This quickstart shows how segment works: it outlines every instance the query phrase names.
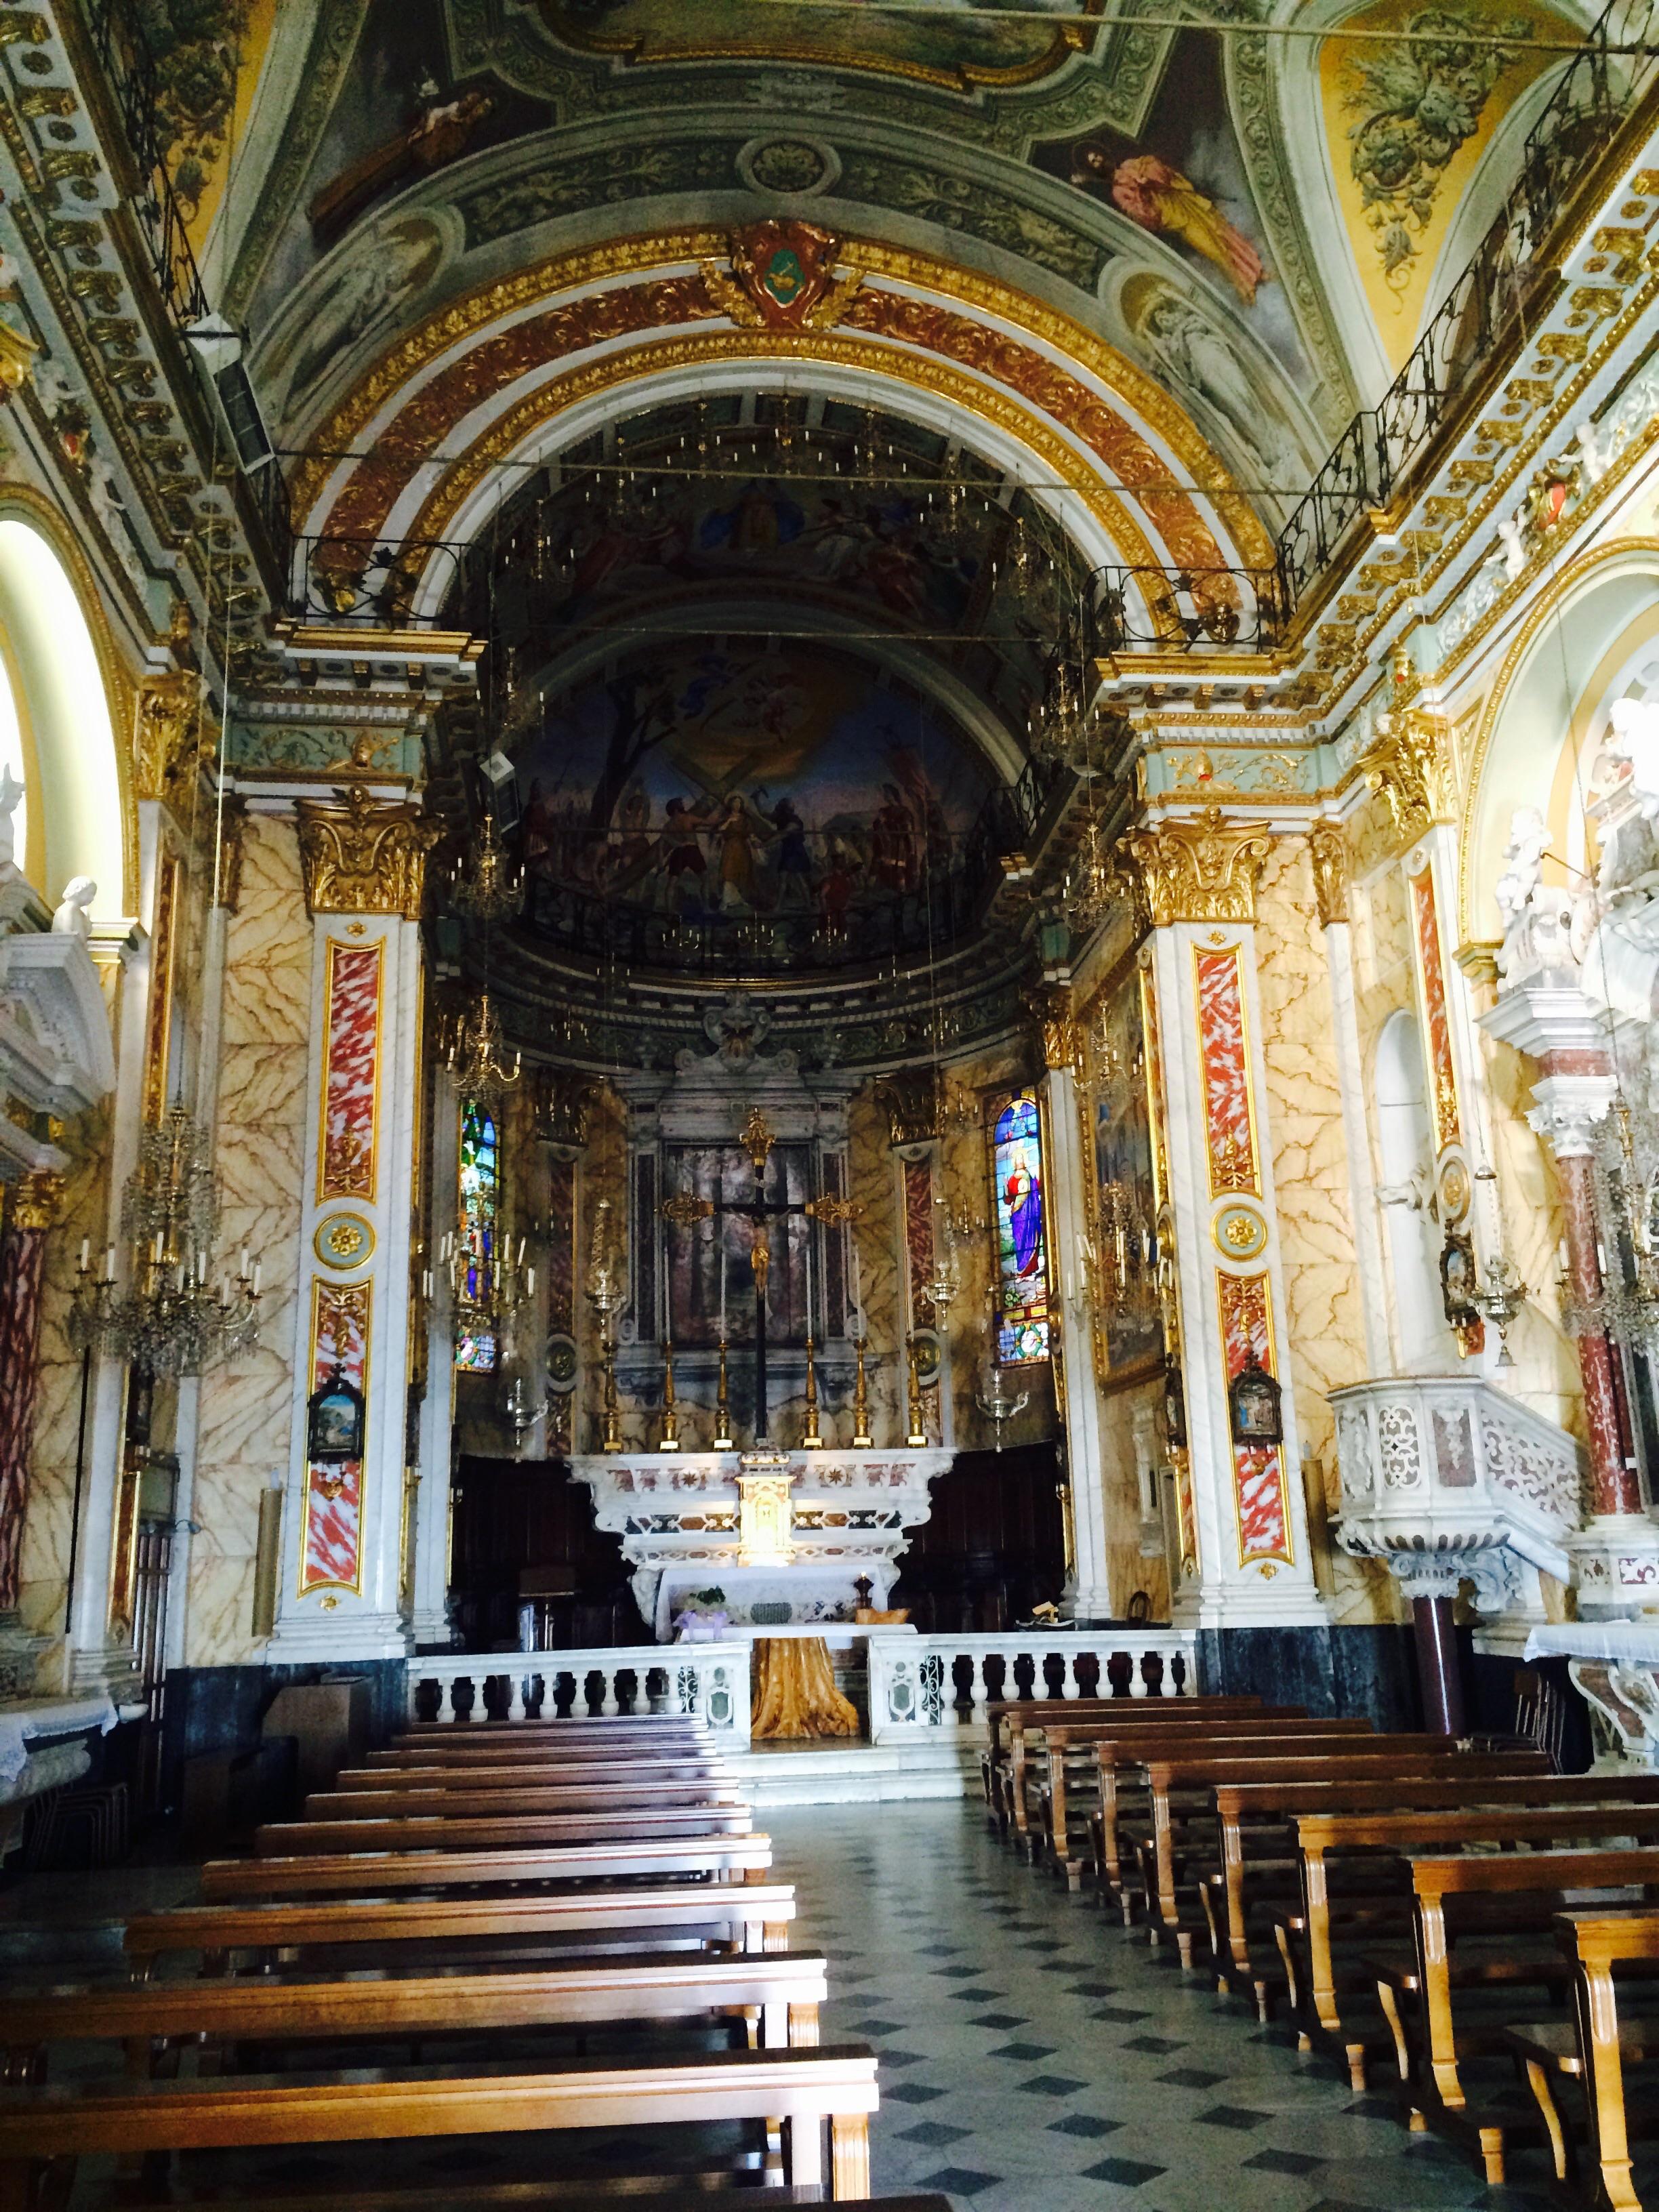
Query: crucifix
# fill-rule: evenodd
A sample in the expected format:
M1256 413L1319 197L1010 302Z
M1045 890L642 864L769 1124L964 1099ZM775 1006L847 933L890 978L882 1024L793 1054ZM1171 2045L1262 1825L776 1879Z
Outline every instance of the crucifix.
M746 1200L729 1205L688 1194L672 1198L661 1206L661 1215L673 1225L689 1227L705 1220L732 1215L746 1218L751 1224L750 1256L756 1297L754 1443L758 1448L769 1443L767 1370L767 1286L772 1257L768 1222L799 1214L830 1226L842 1226L862 1217L863 1205L832 1194L795 1205L787 1199L769 1200L766 1194L767 1167L775 1137L757 1106L752 1106L738 1137L753 1170L753 1192ZM808 1443L817 1443L809 1252L807 1334ZM723 1317L720 1346L723 1402L726 1347Z

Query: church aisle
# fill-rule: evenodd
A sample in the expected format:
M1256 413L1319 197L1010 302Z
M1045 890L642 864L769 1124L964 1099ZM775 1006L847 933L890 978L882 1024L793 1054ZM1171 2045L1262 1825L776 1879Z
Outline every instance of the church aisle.
M1521 2188L1489 2190L1467 2163L1431 2136L1409 2137L1381 2098L1356 2100L1333 2071L1212 1994L1098 1911L1022 1867L990 1837L974 1801L768 1813L781 1875L799 1886L798 1944L822 1945L834 1962L823 2038L867 2039L879 2052L882 2107L872 2127L874 2188L940 2190L979 2212L1348 2212L1348 2207L1419 2212L1479 2206L1486 2212L1544 2212L1546 2197Z

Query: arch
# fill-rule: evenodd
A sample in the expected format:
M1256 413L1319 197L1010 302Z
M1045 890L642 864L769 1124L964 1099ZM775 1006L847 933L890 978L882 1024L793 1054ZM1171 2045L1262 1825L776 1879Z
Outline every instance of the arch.
M0 629L29 789L25 851L31 880L54 903L70 878L89 875L100 886L94 915L112 920L131 914L136 903L137 853L126 748L116 733L130 726L132 691L114 652L92 581L55 513L13 486L0 496Z
M1561 776L1585 740L1594 712L1646 640L1643 626L1659 603L1659 538L1644 537L1594 550L1564 568L1528 614L1487 697L1470 759L1471 804L1465 816L1460 847L1458 914L1461 939L1479 941L1494 935L1495 915L1490 905L1516 805L1538 805L1557 834L1557 850L1571 852L1578 829L1565 818L1571 793Z

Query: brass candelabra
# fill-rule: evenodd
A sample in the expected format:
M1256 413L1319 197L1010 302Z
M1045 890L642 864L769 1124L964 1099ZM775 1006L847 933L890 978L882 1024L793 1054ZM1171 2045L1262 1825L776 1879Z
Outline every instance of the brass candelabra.
M922 1390L919 1370L919 1357L915 1338L913 1334L907 1339L908 1428L906 1442L912 1448L924 1447L930 1442L925 1428Z
M656 1449L662 1453L678 1452L681 1449L677 1413L673 1362L673 1347L672 1340L665 1340L664 1393L660 1426Z
M732 1430L727 1378L727 1344L723 1334L719 1345L719 1357L715 1432L711 1447L719 1452L736 1449Z
M871 1449L873 1444L873 1437L870 1432L867 1396L865 1340L861 1324L860 1335L855 1339L855 1377L854 1410L854 1433L852 1445L854 1449Z
M823 1439L819 1428L819 1412L816 1376L814 1340L809 1330L805 1344L805 1384L806 1424L801 1441L804 1449L818 1449L823 1447Z

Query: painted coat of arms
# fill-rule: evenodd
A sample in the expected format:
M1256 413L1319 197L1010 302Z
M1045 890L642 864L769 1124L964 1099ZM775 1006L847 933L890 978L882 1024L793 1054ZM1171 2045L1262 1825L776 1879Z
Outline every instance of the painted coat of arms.
M742 326L788 329L829 327L842 318L862 280L856 270L838 277L835 272L842 240L834 234L796 220L769 220L733 233L729 240L730 271L712 262L703 264L703 278L713 300L731 319Z

